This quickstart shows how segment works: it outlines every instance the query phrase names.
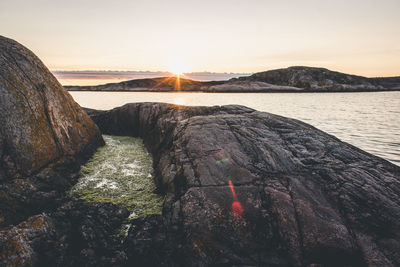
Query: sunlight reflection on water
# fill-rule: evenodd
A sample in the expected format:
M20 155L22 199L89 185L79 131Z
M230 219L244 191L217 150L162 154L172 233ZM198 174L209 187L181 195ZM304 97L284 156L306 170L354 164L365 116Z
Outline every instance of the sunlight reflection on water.
M136 92L71 92L72 96L81 106L98 109L110 109L131 102L158 102L175 103L176 99L182 99L185 105L191 106L198 105L210 106L215 105L238 104L247 106L255 109L301 120L310 124L362 149L400 165L400 92L343 93L208 93L158 93Z

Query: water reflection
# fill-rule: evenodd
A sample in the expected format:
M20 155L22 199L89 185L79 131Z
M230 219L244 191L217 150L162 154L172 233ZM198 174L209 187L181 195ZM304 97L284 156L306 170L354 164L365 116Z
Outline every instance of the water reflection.
M399 118L400 110L400 92L341 93L206 93L158 93L136 92L70 92L81 106L98 109L110 109L131 102L160 102L175 103L176 99L182 98L185 105L201 105L210 106L215 105L238 104L247 106L255 109L298 119L313 125L318 128L336 136L342 140L361 148L371 153L389 160L396 164L400 165L400 122Z
M185 103L184 98L180 97L178 99L177 97L174 101L174 104L177 105L184 105Z

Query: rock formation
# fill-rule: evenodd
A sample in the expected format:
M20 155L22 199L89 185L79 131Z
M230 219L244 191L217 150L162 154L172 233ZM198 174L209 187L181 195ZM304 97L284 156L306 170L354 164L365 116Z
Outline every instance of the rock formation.
M219 85L223 84L223 81L214 81L208 82L196 81L188 79L173 77L165 77L163 78L159 78L137 79L125 81L117 83L110 83L102 85L92 86L65 86L70 91L135 91L165 92L174 91L196 91L207 90L210 86Z
M125 258L117 253L121 246L113 236L114 232L121 224L124 219L128 216L129 212L125 209L109 203L91 203L80 201L69 201L64 203L53 212L42 213L31 217L25 221L15 226L10 226L0 230L0 266L99 266L113 266L118 265L124 262Z
M30 215L39 213L46 207L52 206L56 203L55 199L63 195L65 190L74 181L71 175L79 166L80 160L90 155L103 141L99 130L97 126L72 98L38 58L29 50L13 40L0 36L0 227L12 223L19 223Z
M64 192L76 181L79 165L95 148L103 143L98 128L65 91L36 56L16 42L0 36L0 266L7 266L214 266L218 265L231 266L400 266L400 167L340 141L336 138L302 122L240 106L202 107L185 107L166 104L146 103L129 104L109 111L86 110L104 134L140 136L154 158L155 180L159 193L166 195L162 215L150 215L132 221L126 240L122 244L115 233L129 213L125 208L108 203L91 203L69 199Z
M204 107L188 107L150 103L129 104L109 111L87 111L103 132L107 134L141 136L154 158L157 186L166 196L162 217L155 215L140 219L133 223L125 244L128 261L132 263L167 265L198 266L224 265L291 266L400 266L400 168L382 159L342 142L336 138L300 121L257 111L240 106Z
M150 91L154 92L171 91L190 91L213 92L354 92L377 91L400 90L400 77L373 78L369 78L332 71L322 68L298 66L256 73L247 77L234 78L227 81L217 81L203 82L186 79L178 79L174 77L133 80L96 86L66 86L67 89L73 91Z
M360 76L346 74L329 70L324 68L320 68L297 66L283 69L279 69L256 73L248 77L239 78L240 81L255 82L254 81L283 86L289 86L308 90L329 91L347 91L366 90L364 91L373 90L381 90L385 88L377 84L368 78Z
M89 146L97 143L100 138L98 130L96 126L44 65L33 53L16 42L0 36L0 123L1 127L0 146L0 156L3 169L1 179L10 178L15 178L32 174L50 163L67 156L71 156L84 151Z

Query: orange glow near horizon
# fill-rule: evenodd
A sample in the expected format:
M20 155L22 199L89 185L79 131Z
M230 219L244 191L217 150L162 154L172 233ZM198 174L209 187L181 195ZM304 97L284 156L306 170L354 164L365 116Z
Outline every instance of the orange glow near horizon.
M235 192L233 184L231 180L229 180L228 183L230 188L232 192L233 197L232 210L235 217L242 218L243 214L243 208L239 201L238 200L237 196Z
M181 60L176 60L175 62L171 63L169 67L169 71L174 74L179 78L182 74L188 71L188 68L186 64Z
M179 91L181 90L181 86L180 77L181 74L177 74L176 78L175 89Z
M0 0L0 29L1 35L14 39L35 53L49 69L68 70L94 70L171 71L178 75L188 72L219 72L252 73L293 66L305 66L322 67L335 71L370 77L399 76L400 68L399 0L371 1L356 0L350 1L320 1L316 0L300 1L245 1L202 1L189 1L177 0L170 2L160 0L148 1L96 1L94 10L91 1L24 1ZM152 10L150 15L144 10Z
M174 84L174 88L176 91L180 91L181 87L180 80L180 75L176 75L178 76L173 76L164 78L160 81L154 86L151 88L157 88L163 85L164 84L169 84L175 80Z

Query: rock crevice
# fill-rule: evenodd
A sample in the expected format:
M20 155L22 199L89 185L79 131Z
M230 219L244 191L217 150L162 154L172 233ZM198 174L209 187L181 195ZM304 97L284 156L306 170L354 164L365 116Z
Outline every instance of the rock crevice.
M305 266L320 264L327 266L357 266L376 265L395 266L400 263L400 258L397 252L399 246L400 190L399 167L341 141L336 138L302 122L237 106L205 107L186 107L153 103L137 103L106 111L86 110L104 133L117 135L128 134L140 136L153 155L156 175L156 183L166 195L162 224L150 218L148 223L155 223L150 228L165 228L165 238L157 241L157 248L151 243L141 244L151 250L158 251L167 247L180 247L180 256L187 265L202 266L223 264L230 265ZM234 199L228 181L232 181L237 198L244 211L240 217L233 204ZM177 259L167 253L159 265L179 265ZM139 242L132 239L140 233L144 234L147 230L137 226L134 233L128 235L128 242ZM128 253L139 254L131 245Z

